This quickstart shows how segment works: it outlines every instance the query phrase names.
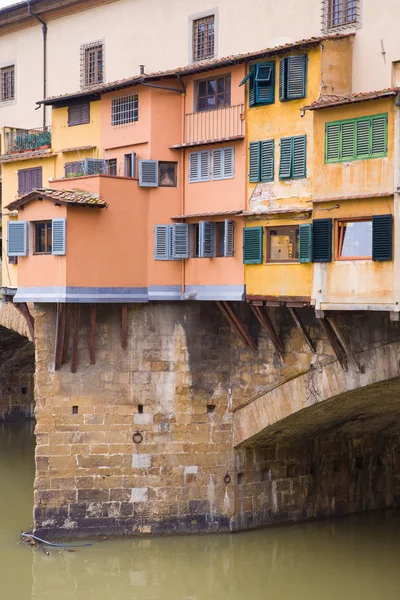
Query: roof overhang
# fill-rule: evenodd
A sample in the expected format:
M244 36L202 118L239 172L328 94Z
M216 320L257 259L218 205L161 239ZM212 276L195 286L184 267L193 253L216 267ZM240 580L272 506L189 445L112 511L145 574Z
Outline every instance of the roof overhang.
M329 95L320 97L318 100L311 104L303 107L301 111L311 111L324 109L334 107L348 105L363 102L384 99L382 98L397 97L400 93L400 88L390 88L385 90L351 94L340 96Z
M72 206L96 208L106 208L107 204L95 195L85 192L66 190L49 189L36 189L18 198L4 207L10 211L15 210L23 210L26 205L33 201L41 201L45 200L53 202L55 205L66 206Z

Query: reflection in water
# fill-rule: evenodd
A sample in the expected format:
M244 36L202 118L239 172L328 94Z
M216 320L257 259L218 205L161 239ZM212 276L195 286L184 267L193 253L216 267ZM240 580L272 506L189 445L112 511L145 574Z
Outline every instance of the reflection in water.
M0 429L0 474L1 484L0 507L0 546L1 598L8 600L281 600L393 600L399 598L400 572L397 565L400 552L400 511L374 512L331 520L232 535L189 537L173 537L97 542L91 547L71 552L52 550L49 556L18 544L18 530L30 524L32 496L32 439L27 429L23 436L20 429Z

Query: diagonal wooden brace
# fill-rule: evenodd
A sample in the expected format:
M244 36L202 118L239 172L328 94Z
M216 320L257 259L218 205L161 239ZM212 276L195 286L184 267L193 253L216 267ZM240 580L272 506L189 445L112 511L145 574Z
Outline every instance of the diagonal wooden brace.
M258 306L251 304L249 305L256 316L262 327L268 334L273 344L275 349L283 361L284 347L282 342L264 306Z
M34 319L29 310L27 303L17 303L13 302L13 306L17 309L24 318L27 324L28 329L31 337L31 341L34 343L35 342L34 333Z
M343 370L346 371L348 367L347 362L347 354L335 332L331 324L326 317L322 317L319 321L323 327L327 335L329 341L340 364Z
M295 323L299 329L303 336L308 346L312 353L316 353L316 348L314 343L307 331L303 322L296 309L294 308L289 308L289 311Z
M236 332L239 336L244 344L255 352L257 352L257 347L255 342L249 333L246 327L234 310L232 306L226 301L217 301L216 303L220 310L231 326Z
M347 356L353 364L357 372L364 373L365 371L364 367L361 366L360 363L348 344L338 326L334 320L332 316L326 317L326 318L339 341L341 345Z

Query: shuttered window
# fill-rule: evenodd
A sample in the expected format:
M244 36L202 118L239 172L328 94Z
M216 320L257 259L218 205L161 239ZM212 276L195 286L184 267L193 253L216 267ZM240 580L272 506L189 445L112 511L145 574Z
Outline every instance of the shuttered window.
M280 154L279 177L281 179L285 179L306 178L306 136L294 136L296 137L281 138L280 143Z
M107 168L106 161L103 159L85 158L83 162L83 166L84 174L91 175L106 174Z
M308 263L312 261L312 223L302 224L299 227L299 259L300 263Z
M189 154L189 183L208 181L210 180L210 150L194 152Z
M313 221L312 250L313 262L331 262L332 258L332 219L328 218L329 219L317 219Z
M144 187L158 187L158 161L152 160L139 160L139 186Z
M27 256L27 221L13 221L9 220L8 223L7 248L7 255L10 257Z
M154 231L154 256L155 260L176 260L188 258L189 254L188 227L187 223L179 223L172 225L156 225Z
M273 181L274 177L274 140L265 140L257 142L251 142L249 146L249 183Z
M275 103L275 77L276 65L274 61L271 62L268 62L251 65L248 73L239 85L244 85L247 81L249 85L249 106L264 105Z
M66 255L66 218L58 218L52 220L52 255Z
M36 167L38 168L24 169L18 171L18 195L21 196L30 192L34 189L42 188L42 167Z
M384 215L377 215L373 216L372 221L372 260L377 261L391 261L393 258L393 218L391 214Z
M285 101L302 98L306 97L307 67L307 54L282 58L280 62L279 83L279 97L281 101Z
M260 227L248 227L244 228L243 233L243 260L244 264L261 264L263 260L263 227L259 226Z
M124 176L127 177L135 178L136 176L136 153L132 151L132 152L124 155Z
M215 180L229 179L234 177L234 147L228 147L226 148L220 148L213 150L212 155L212 179Z
M64 176L67 177L71 177L75 175L78 175L83 174L83 166L81 162L79 161L72 161L74 162L69 162L64 164Z
M381 114L372 116L327 123L325 129L325 162L339 162L355 160L375 158L387 156L388 146L388 114Z
M90 103L84 103L86 104L72 105L68 107L68 126L75 126L90 123Z

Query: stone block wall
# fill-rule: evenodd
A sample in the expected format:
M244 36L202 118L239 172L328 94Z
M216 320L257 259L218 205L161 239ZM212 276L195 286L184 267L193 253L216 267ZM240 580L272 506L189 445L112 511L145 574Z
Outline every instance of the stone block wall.
M16 421L34 418L34 375L35 363L34 346L28 339L15 332L0 326L0 422Z

